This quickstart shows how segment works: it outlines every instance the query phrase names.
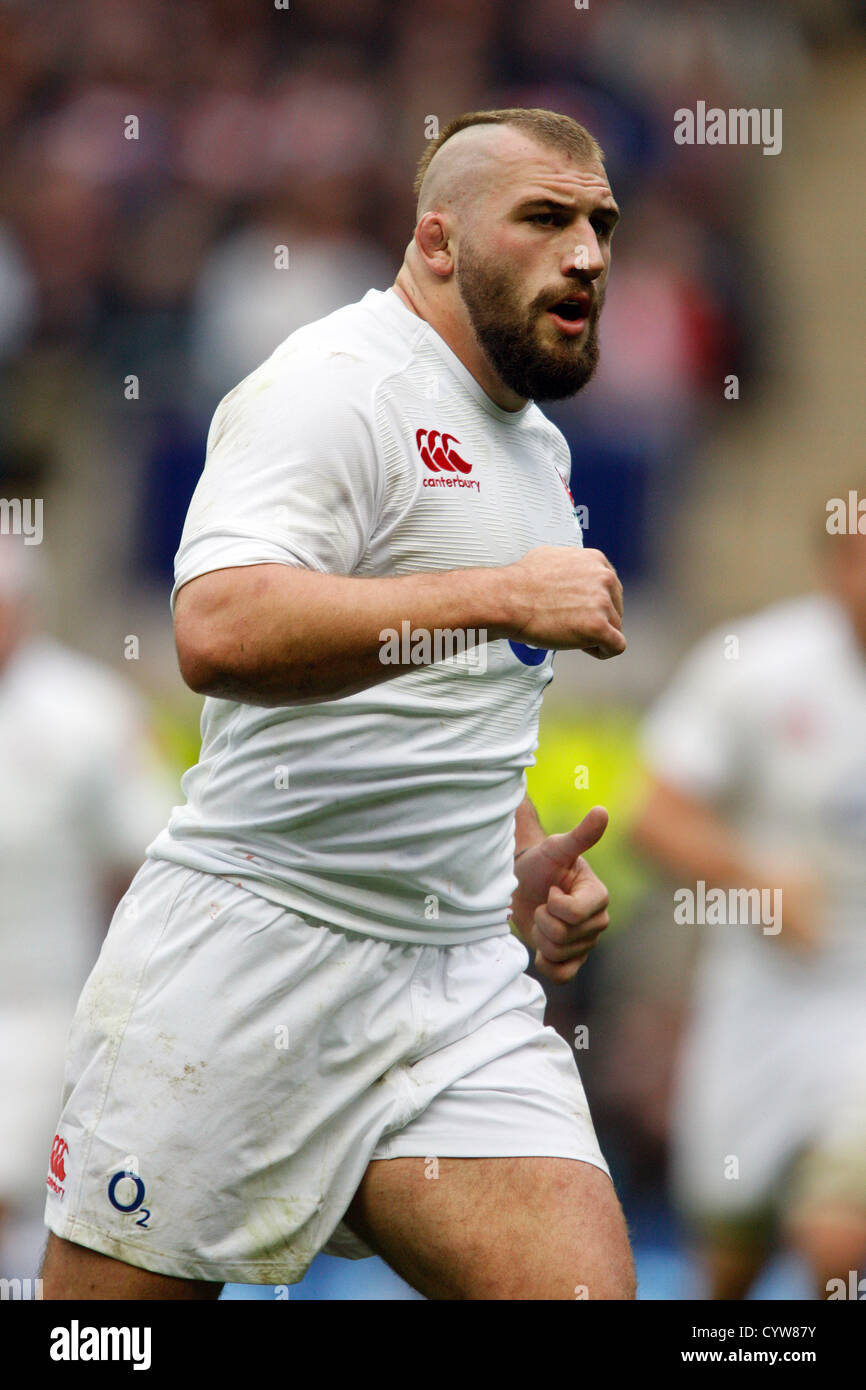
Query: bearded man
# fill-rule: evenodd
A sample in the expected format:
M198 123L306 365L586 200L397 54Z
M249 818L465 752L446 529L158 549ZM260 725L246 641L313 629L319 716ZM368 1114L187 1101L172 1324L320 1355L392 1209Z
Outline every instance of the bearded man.
M621 584L604 555L584 548L570 493L568 446L534 402L571 396L589 380L598 358L597 333L617 212L597 143L579 124L550 111L515 109L467 114L444 128L419 165L417 226L394 284L297 331L219 404L178 553L172 603L181 675L204 700L201 759L182 781L186 800L147 851L83 995L69 1048L66 1103L57 1130L65 1151L65 1191L48 1190L44 1297L217 1298L223 1282L296 1283L320 1249L354 1258L379 1254L419 1292L433 1299L632 1299L635 1281L625 1222L596 1139L572 1050L544 1021L544 991L525 974L528 946L541 973L569 981L608 924L608 894L583 857L608 823L598 806L570 833L545 837L524 790L554 651L578 648L601 660L623 653Z

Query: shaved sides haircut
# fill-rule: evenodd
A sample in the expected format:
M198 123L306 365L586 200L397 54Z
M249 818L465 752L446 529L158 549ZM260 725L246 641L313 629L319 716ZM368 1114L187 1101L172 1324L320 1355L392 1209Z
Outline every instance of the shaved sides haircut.
M446 124L436 139L429 143L418 163L414 184L414 191L418 204L419 216L421 209L421 192L429 166L439 150L457 133L474 126L509 126L518 129L537 142L560 150L582 161L604 163L604 154L597 142L585 128L568 116L540 108L505 108L501 109L465 113Z

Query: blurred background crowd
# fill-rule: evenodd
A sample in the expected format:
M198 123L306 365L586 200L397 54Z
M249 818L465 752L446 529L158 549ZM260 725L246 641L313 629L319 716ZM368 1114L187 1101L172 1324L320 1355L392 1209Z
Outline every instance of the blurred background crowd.
M124 7L107 0L3 0L0 20L0 498L42 499L45 538L0 569L0 622L13 623L16 595L36 593L43 641L99 663L97 692L78 666L73 685L91 716L68 730L82 764L61 774L50 814L76 822L83 794L105 802L91 820L125 830L80 841L106 906L88 889L92 953L122 884L176 799L179 774L196 758L199 703L177 675L168 605L173 558L217 401L295 328L392 281L413 226L412 173L426 141L460 111L517 104L572 114L599 139L622 215L601 331L602 365L584 393L549 410L572 446L574 500L586 510L586 544L605 551L625 583L628 654L612 664L560 653L529 787L548 831L567 828L600 801L612 818L594 864L612 889L614 927L572 985L550 991L550 1019L570 1040L588 1020L590 1041L577 1054L596 1122L634 1231L643 1298L695 1297L705 1279L670 1184L673 1081L691 996L697 929L675 925L657 846L637 848L632 830L648 792L640 726L688 647L712 626L816 585L826 500L857 486L862 457L858 344L864 313L858 207L866 102L866 6L856 0L732 0L728 3L622 0L441 0L434 6L373 0L293 0L285 8L259 0L142 0ZM6 885L21 877L21 737L35 698L23 677L11 690L11 659L0 671L0 750L19 765L0 796L0 954L47 951ZM783 110L783 147L676 145L674 111L697 104ZM379 1267L321 1261L294 1297L404 1297ZM26 1178L9 1178L2 1273L22 1273L13 1216L41 1206L42 1172L31 1200ZM790 1252L765 1266L751 1296L811 1296L808 1275ZM33 910L57 929L66 891L44 833L33 878L56 878L57 902ZM87 769L126 748L119 785L89 787ZM28 680L45 683L52 671L45 649Z

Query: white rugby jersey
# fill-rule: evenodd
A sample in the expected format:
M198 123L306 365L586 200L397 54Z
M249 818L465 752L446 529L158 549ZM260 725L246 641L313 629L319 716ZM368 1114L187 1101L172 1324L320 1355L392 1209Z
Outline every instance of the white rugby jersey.
M20 645L0 671L0 1008L4 1013L43 1003L60 1011L73 1005L96 956L103 925L103 876L123 870L131 873L170 808L176 789L148 750L145 715L135 692L110 670L46 637L33 636Z
M697 933L704 948L701 986L708 1005L738 1014L739 1037L753 1026L765 1030L769 1017L802 1016L803 1001L837 1009L843 992L852 996L853 1011L862 1013L866 995L866 657L841 606L830 597L816 594L780 603L743 620L732 620L703 638L690 655L646 722L644 744L650 764L662 779L717 808L749 848L758 876L762 869L813 874L820 885L817 927L825 933L821 951L805 957L764 935L759 925L706 925L681 928Z
M533 763L541 694L552 677L552 654L499 639L469 658L444 659L342 699L272 709L206 697L200 760L181 781L187 804L177 808L147 854L242 881L251 891L332 925L396 941L446 945L506 932L513 887L514 814L525 793L525 768ZM297 331L221 402L212 421L204 470L191 502L176 561L172 606L179 586L203 573L227 567L276 562L347 576L393 576L513 563L535 546L583 544L568 485L570 462L565 438L532 402L514 413L498 408L431 326L410 311L394 291L371 291L361 300Z

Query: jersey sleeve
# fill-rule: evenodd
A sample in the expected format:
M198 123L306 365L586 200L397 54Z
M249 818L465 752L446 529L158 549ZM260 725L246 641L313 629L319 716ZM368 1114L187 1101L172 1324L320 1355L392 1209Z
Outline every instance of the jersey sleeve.
M350 575L362 557L375 527L381 502L382 474L363 388L351 374L324 361L320 366L270 373L267 363L225 397L216 411L208 437L205 466L189 508L176 560L172 607L179 588L193 578L215 569L263 563L283 563L335 574Z
M748 764L748 709L739 662L727 655L725 634L720 630L709 635L687 656L667 689L652 708L643 726L641 742L644 761L656 776L689 795L713 803L735 794Z

